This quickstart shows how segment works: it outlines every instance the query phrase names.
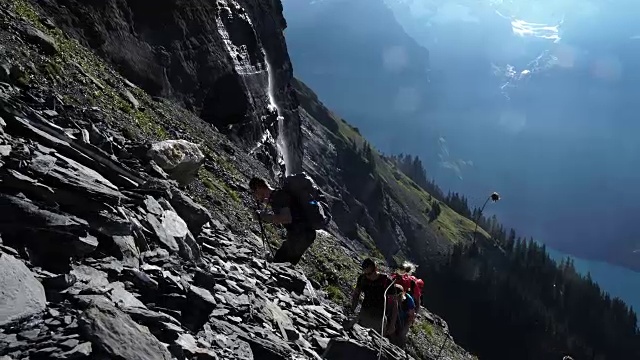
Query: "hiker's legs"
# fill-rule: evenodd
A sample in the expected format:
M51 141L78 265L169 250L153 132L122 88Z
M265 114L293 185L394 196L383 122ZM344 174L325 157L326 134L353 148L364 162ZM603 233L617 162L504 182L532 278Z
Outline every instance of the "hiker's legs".
M379 333L380 333L382 327L382 323L383 317L381 312L377 312L366 309L361 309L361 310L358 316L358 324L366 328L372 329ZM385 325L385 331L386 329L386 323Z
M316 232L313 230L305 230L301 231L291 231L287 233L287 239L282 244L274 256L273 262L280 263L289 262L293 265L296 265L306 251L313 243L316 237Z
M406 343L409 329L405 329L404 326L400 326L398 325L395 332L389 337L390 341L397 346L403 348Z

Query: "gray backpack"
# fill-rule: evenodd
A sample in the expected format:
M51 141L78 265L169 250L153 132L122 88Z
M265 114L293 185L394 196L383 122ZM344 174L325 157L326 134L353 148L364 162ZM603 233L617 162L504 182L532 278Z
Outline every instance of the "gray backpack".
M301 172L287 176L284 180L282 188L293 198L296 204L291 204L292 217L294 221L298 220L306 223L315 230L326 229L332 218L325 197L312 178L305 173Z

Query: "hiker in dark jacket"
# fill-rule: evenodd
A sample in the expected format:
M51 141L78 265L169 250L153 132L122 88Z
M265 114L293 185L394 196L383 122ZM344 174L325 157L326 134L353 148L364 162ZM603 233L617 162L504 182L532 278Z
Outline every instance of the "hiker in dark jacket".
M298 263L305 252L313 243L316 238L316 231L309 225L303 221L301 210L295 199L285 190L272 188L264 178L255 177L250 180L249 185L254 197L258 202L268 204L274 213L258 212L255 216L261 221L274 224L280 224L284 226L287 232L286 239L274 255L273 262L281 263L288 262L295 266Z
M352 295L352 301L350 311L354 312L359 302L361 293L364 297L358 318L357 323L366 328L374 329L379 333L382 329L384 335L388 332L395 332L395 324L390 322L387 327L387 319L395 319L397 315L393 311L398 308L390 303L387 304L386 313L384 315L385 305L385 301L392 300L389 296L385 299L385 291L392 284L392 279L386 274L379 272L376 264L372 259L368 258L362 262L362 274L358 277L354 291ZM383 329L383 318L385 322Z

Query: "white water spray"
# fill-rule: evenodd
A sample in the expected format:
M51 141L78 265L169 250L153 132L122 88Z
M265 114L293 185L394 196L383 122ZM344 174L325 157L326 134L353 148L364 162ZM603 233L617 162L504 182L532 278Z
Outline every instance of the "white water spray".
M254 78L256 77L263 81L263 77L264 69L260 66L256 67L249 61L250 56L245 46L236 46L231 40L228 32L221 16L232 17L234 16L239 17L253 27L250 19L246 15L239 15L240 11L232 11L231 6L237 10L242 8L236 1L230 0L221 0L219 3L220 9L216 17L216 22L218 31L233 62L235 68L247 90L253 88L247 84L247 77ZM264 55L268 80L267 88L268 100L268 111L277 114L278 128L278 137L274 140L273 135L269 130L265 130L261 138L256 145L250 152L250 154L259 149L263 144L274 141L279 152L282 156L285 167L285 175L289 175L291 168L290 164L285 132L284 119L282 112L275 99L274 93L275 81L274 75L267 55L263 48L260 49ZM250 102L255 106L263 104L262 100L258 102L250 90L248 94Z
M278 127L278 136L276 140L276 145L283 158L285 166L285 176L290 175L290 170L291 170L287 145L286 142L286 137L284 123L284 117L282 116L282 112L275 99L274 93L275 81L274 73L273 73L270 62L266 53L265 54L265 59L268 76L268 88L267 90L269 103L268 107L270 111L275 111L277 115Z

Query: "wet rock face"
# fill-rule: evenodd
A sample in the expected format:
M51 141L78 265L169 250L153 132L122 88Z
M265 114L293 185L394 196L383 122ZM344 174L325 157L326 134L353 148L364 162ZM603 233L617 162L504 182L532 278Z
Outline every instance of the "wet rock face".
M205 120L225 132L231 132L251 146L261 141L266 130L271 129L272 133L284 132L292 171L301 170L302 148L300 121L297 109L298 103L290 84L292 77L292 68L287 51L283 31L286 26L280 1L264 0L226 0L214 2L205 0L191 0L179 3L170 2L126 1L109 0L105 1L52 0L39 3L59 26L85 44L93 48L115 65L124 76L153 95L172 97L184 103L186 107L194 110ZM271 97L285 119L281 130L277 124L267 124L261 120L268 112Z

